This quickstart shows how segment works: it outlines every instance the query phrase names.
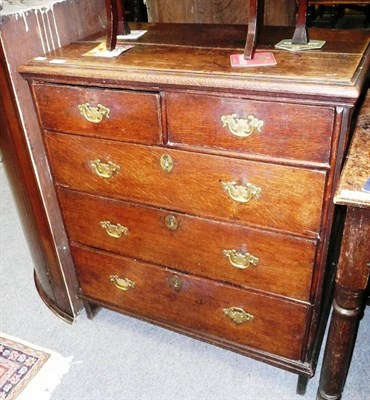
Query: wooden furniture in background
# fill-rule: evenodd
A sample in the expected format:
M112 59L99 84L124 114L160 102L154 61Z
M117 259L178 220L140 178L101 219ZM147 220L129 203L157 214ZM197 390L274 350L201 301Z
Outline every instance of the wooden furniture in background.
M308 5L308 0L299 0L299 4L298 9L296 25L295 31L292 40L292 44L294 45L298 45L307 44L309 40L307 31L306 22L307 9Z
M370 192L363 192L364 185L370 178L370 96L368 96L362 109L358 119L351 146L341 178L338 190L334 199L335 203L347 207L347 212L340 258L336 275L336 283L333 310L326 346L317 398L319 400L340 400L349 369L352 354L355 343L358 326L365 308L366 292L370 271Z
M361 1L355 0L309 0L309 3L313 5L350 5L348 6L355 5L361 5L359 6L370 4L370 1L368 0Z
M129 27L126 22L126 18L124 5L122 0L105 0L106 11L107 23L107 30L106 47L108 50L112 50L115 48L117 40L117 35L123 35L131 33Z
M24 10L23 18L18 4L14 3L15 13L12 5L6 2L1 13L0 80L0 142L5 168L18 208L34 262L36 283L41 296L48 305L63 318L70 321L76 316L82 305L76 297L77 282L67 240L46 158L35 111L28 86L16 70L19 65L27 60L51 51L58 47L105 29L104 0L60 1L47 11L44 1L33 1L31 9L25 0L23 4Z
M137 46L113 59L83 56L100 42L78 42L52 53L44 60L33 60L21 67L22 74L28 79L38 112L47 158L57 193L79 284L79 297L88 306L99 305L155 323L291 371L299 375L298 391L303 393L309 377L314 374L328 310L325 306L326 280L330 278L328 251L334 211L333 198L351 122L351 115L364 87L370 64L368 34L360 32L311 30L311 37L327 40L324 50L298 54L275 50L277 66L251 69L230 68L230 54L245 47L245 27L225 25L139 24L131 27L149 30L140 40L127 42ZM268 48L286 36L286 32L274 27L262 38L261 47ZM63 66L49 62L63 58Z
M253 58L258 36L258 28L259 22L258 13L259 15L258 8L262 5L263 1L253 0L249 0L249 8L248 29L245 49L244 53L244 57L246 60L250 60ZM298 7L297 18L295 26L295 30L292 39L292 45L307 45L308 41L308 34L306 24L306 20L308 1L306 0L298 0Z
M249 0L228 0L224 1L214 0L184 0L180 1L166 0L145 0L148 10L148 21L153 22L186 23L211 23L234 24L247 24L248 20ZM265 9L264 24L285 26L294 25L296 17L296 11L297 9L295 0L260 0L261 5L260 9L264 10L263 3L265 3Z

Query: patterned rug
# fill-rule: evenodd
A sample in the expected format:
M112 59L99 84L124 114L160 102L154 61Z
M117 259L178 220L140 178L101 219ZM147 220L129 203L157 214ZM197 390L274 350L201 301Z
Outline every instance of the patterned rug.
M72 358L64 358L60 355L56 353L25 342L19 339L0 333L0 400L48 400L53 390L60 381L62 376L68 371Z

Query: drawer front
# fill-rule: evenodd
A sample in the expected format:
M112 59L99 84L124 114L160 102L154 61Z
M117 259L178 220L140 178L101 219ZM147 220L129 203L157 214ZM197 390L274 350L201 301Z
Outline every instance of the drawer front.
M71 247L83 295L87 297L128 312L160 322L166 322L184 329L202 333L211 338L220 338L228 342L251 347L295 360L300 360L308 307L252 293L223 284L173 272L133 260L76 247ZM233 322L232 315L239 323Z
M46 135L46 142L57 183L94 194L108 195L203 216L214 217L305 234L312 236L319 231L325 181L325 172L220 157L155 147L150 147L51 133ZM108 178L101 178L90 165L97 160L103 160L106 166L111 161L119 169ZM163 167L171 166L170 171L165 171Z
M321 107L247 100L238 100L226 98L177 93L166 93L166 102L169 142L199 147L206 147L253 154L298 160L325 163L329 162L334 115L333 109Z
M58 192L69 237L73 241L94 247L118 253L205 277L247 287L253 287L258 289L308 301L312 277L315 252L314 242L229 224L212 221L176 213L78 193L62 189ZM127 228L127 232L117 232L118 225ZM112 228L117 234L112 236ZM103 223L109 220L110 226Z
M129 91L122 91L92 88L84 88L53 85L36 85L33 88L40 115L41 123L44 129L82 135L115 139L125 141L130 141L139 143L156 144L161 142L161 132L159 95Z

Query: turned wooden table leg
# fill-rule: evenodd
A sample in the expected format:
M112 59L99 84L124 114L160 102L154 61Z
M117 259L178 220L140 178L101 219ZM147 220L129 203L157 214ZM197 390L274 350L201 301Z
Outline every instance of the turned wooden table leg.
M299 0L298 14L297 17L296 27L292 40L292 44L299 45L304 45L308 43L308 36L306 24L306 17L308 4L308 0Z
M258 19L258 0L250 0L249 15L249 19L247 36L245 49L244 53L244 57L247 61L253 58L256 44L257 37Z
M364 308L365 292L369 276L370 248L370 209L353 208L349 207L347 211L343 240L336 278L336 285L333 304L333 310L323 362L317 400L336 400L341 398L351 359L359 322Z

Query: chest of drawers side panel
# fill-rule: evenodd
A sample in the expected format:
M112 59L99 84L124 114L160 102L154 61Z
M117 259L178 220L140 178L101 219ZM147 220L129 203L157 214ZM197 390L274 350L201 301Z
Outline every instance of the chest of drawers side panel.
M310 326L307 326L307 348L305 357L305 361L313 365L313 369L315 369L325 331L326 323L330 310L329 297L331 292L334 267L336 264L338 255L336 243L338 239L337 236L342 222L340 215L337 215L337 221L334 221L334 210L335 206L333 200L336 187L340 174L343 159L346 149L351 129L351 119L354 108L344 107L337 106L336 110L333 133L333 139L332 150L330 156L330 163L332 167L327 177L324 206L323 204L322 215L323 228L321 238L317 248L316 268L314 273L311 291L313 310ZM336 222L334 227L338 232L333 231L333 223Z

